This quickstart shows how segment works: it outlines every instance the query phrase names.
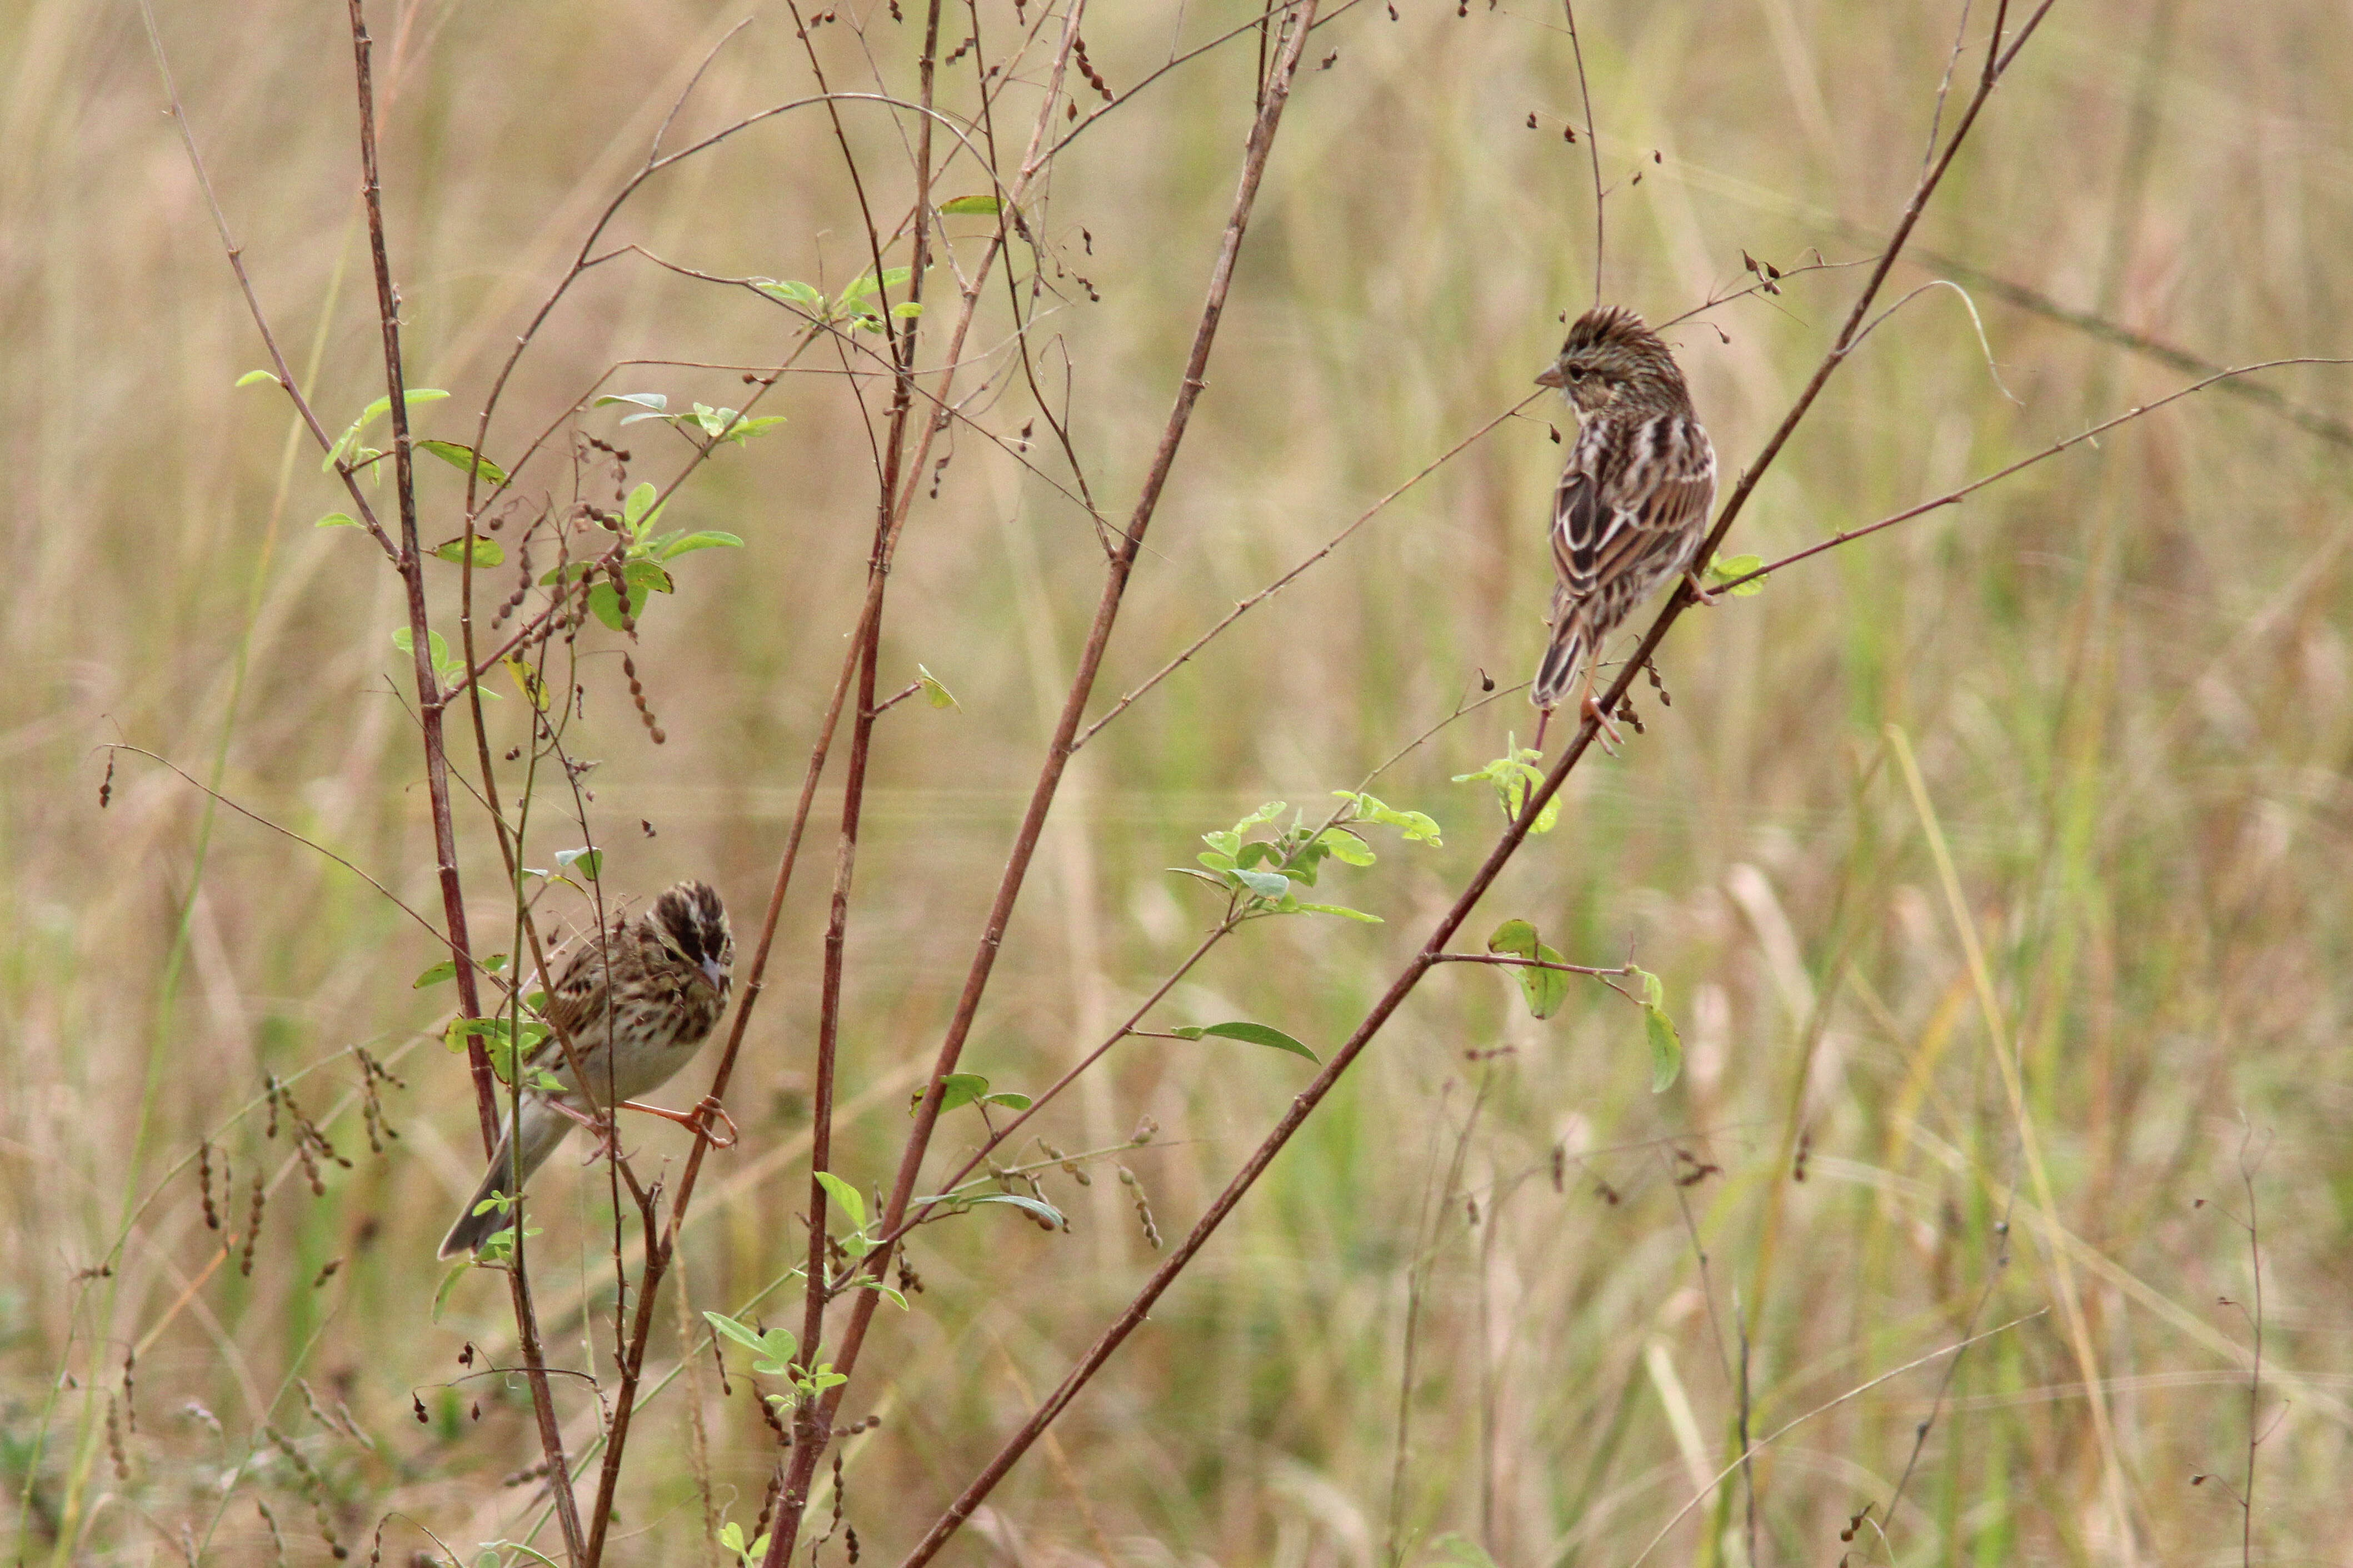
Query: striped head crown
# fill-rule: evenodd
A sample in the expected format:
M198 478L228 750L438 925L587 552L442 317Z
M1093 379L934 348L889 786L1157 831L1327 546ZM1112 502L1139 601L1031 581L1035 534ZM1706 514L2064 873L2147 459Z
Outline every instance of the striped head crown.
M659 897L647 917L648 925L667 954L705 978L723 1003L729 994L734 951L732 931L722 900L713 889L700 880L686 880L668 889Z
M1562 390L1583 416L1611 408L1652 412L1689 406L1689 394L1670 349L1634 311L1611 305L1588 310L1573 325L1555 363L1536 378L1538 384Z

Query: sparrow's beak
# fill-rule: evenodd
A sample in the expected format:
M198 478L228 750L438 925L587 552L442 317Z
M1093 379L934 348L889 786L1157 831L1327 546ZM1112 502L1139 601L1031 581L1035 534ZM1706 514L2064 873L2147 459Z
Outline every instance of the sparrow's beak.
M1538 374L1535 379L1536 384L1552 389L1559 389L1565 384L1559 365L1556 363Z
M727 975L715 958L704 960L701 965L701 972L708 980L715 993L723 997L728 992Z

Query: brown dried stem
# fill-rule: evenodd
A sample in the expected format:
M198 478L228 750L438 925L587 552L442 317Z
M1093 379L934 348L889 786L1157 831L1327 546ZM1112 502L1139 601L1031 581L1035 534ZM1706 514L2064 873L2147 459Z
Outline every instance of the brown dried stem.
M429 801L448 944L454 963L462 1017L479 1017L481 1005L472 963L449 793L444 721L446 703L433 663L417 521L396 289L392 276L382 205L371 61L372 45L361 0L347 0L353 51L364 195L376 290L393 443L400 533L396 563L404 582ZM525 1270L519 1254L509 1270L511 1295L542 1446L555 1496L559 1523L569 1554L579 1562L583 1541ZM470 1037L468 1052L486 1156L495 1149L498 1125L496 1082L480 1037Z

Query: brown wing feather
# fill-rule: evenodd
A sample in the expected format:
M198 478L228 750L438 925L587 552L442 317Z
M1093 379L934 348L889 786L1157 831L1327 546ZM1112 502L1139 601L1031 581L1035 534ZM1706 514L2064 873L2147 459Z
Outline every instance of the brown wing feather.
M1552 545L1559 584L1570 599L1588 598L1606 584L1634 582L1680 568L1713 500L1715 456L1704 434L1686 415L1661 415L1630 429L1614 428L1598 420L1582 434L1556 490Z

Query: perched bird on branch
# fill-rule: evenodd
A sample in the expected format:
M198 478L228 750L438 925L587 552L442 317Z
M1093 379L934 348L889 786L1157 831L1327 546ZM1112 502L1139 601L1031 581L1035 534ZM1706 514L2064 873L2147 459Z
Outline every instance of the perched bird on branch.
M1620 307L1598 307L1575 321L1555 363L1536 377L1537 384L1563 391L1582 426L1556 491L1550 536L1556 579L1550 616L1551 637L1531 688L1531 700L1543 714L1535 743L1540 751L1551 712L1582 674L1581 712L1614 740L1617 732L1593 697L1594 668L1603 643L1643 598L1677 574L1687 574L1708 523L1715 480L1715 454L1670 349L1637 315ZM1713 602L1694 578L1691 586L1703 602Z
M711 1034L727 1003L735 948L720 895L704 883L689 879L666 889L643 914L622 913L595 937L549 963L558 976L548 988L543 1016L554 1032L524 1057L520 1136L510 1121L481 1184L439 1247L444 1260L473 1252L494 1234L516 1223L514 1205L493 1202L501 1194L515 1194L577 1123L602 1131L610 1124L598 1113L612 1107L650 1111L700 1129L701 1112L681 1113L633 1103L674 1076ZM586 1083L575 1079L575 1060Z

